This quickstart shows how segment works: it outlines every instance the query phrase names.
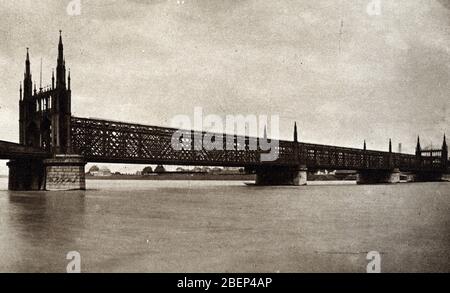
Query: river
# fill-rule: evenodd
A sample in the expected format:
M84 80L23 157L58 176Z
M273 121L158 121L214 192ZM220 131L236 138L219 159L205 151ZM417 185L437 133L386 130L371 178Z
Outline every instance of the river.
M65 272L68 261L65 257L70 250L81 254L81 271L86 272L366 272L366 256L369 251L378 251L381 255L381 272L450 272L450 182L360 186L353 183L317 183L304 187L265 187L247 186L240 182L192 181L103 181L87 180L88 190L84 192L7 192L7 179L0 178L0 272Z

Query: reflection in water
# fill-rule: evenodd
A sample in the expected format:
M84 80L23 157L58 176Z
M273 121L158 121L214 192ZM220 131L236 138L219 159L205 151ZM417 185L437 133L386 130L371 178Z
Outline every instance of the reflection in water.
M89 272L303 272L364 272L367 263L365 257L369 250L383 251L382 270L387 272L412 271L450 271L449 259L441 256L449 255L450 231L450 183L434 183L365 186L347 185L333 185L298 187L248 187L239 182L137 181L89 181L88 185L91 189L85 192L6 192L7 181L0 178L0 272L64 272L67 264L66 253L75 250L81 253L82 271Z
M84 192L80 192L51 194L47 194L39 192L21 193L8 192L9 196L9 201L11 208L9 211L9 224L23 227L28 232L37 232L37 235L44 237L41 239L47 239L46 235L55 232L53 227L64 222L77 222L77 224L83 224L83 220L85 209L85 197ZM40 239L32 239L35 240L42 240Z
M85 196L83 192L48 194L40 192L7 192L9 196L9 203L7 211L7 217L2 217L2 226L10 227L14 227L14 239L10 243L12 247L10 249L15 251L14 255L27 257L26 262L22 259L15 259L17 265L13 271L34 271L45 270L55 264L59 264L63 263L67 248L71 246L79 240L84 226L85 202ZM66 229L69 224L76 224L78 229ZM43 259L43 262L34 262L39 259ZM32 263L30 267L30 260Z

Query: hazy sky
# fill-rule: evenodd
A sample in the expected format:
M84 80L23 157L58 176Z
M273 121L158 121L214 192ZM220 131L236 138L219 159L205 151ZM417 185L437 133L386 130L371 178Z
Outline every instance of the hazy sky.
M58 30L63 29L66 63L72 73L73 114L82 117L95 117L167 126L176 114L192 114L195 106L203 106L205 114L279 114L282 138L292 139L293 122L298 121L300 141L358 147L366 138L369 148L386 150L390 136L395 144L402 142L404 151L414 151L416 135L421 134L424 144L441 144L444 131L450 132L450 0L381 0L381 15L371 17L365 9L372 0L306 0L286 1L247 0L233 1L194 0L116 1L81 0L82 10L80 16L69 16L66 11L69 0L12 1L0 0L0 140L18 141L18 88L23 76L26 47L30 47L33 78L39 82L39 64L42 57L44 84L50 84L51 69L56 66ZM0 173L7 169L1 163Z

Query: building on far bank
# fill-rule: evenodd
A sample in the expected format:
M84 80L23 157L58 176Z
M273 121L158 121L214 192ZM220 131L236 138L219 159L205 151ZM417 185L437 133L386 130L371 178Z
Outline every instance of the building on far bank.
M191 171L191 172L198 173L204 173L207 171L204 171L202 167L194 167Z
M244 173L244 169L243 168L235 167L224 167L221 173L223 174L232 175L240 174Z
M216 174L222 173L223 169L218 167L215 167L211 169L211 173Z

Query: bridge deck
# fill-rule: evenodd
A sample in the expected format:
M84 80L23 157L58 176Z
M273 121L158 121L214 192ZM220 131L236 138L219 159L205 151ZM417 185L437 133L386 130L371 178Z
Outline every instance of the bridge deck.
M206 135L222 138L223 134L189 131L183 131L182 143L187 149L175 150L172 146L173 136L177 129L94 119L72 117L72 143L76 151L84 156L90 162L183 165L228 166L241 167L254 167L266 165L291 166L302 164L311 169L326 169L385 170L399 168L405 171L433 171L442 170L445 165L441 157L417 157L413 155L366 150L324 145L279 141L276 151L278 158L274 161L261 161L261 155L267 153L261 150L261 140L257 138L225 135L223 141L223 147L219 150L212 150L211 145L201 143ZM227 138L232 142L232 148L226 145ZM256 143L257 148L251 148Z
M0 159L41 159L45 158L50 157L50 154L40 149L33 148L25 146L15 143L3 141L0 140Z
M72 143L75 152L84 156L87 162L146 164L217 166L244 167L254 168L260 166L292 166L305 165L311 170L318 169L351 170L389 170L397 167L403 171L445 172L449 163L444 161L441 156L424 156L418 157L414 155L314 144L302 143L280 140L275 148L276 161L263 161L261 156L269 152L263 150L262 144L265 140L253 137L233 136L215 133L184 131L180 141L186 149L180 150L174 149L172 144L173 136L178 130L173 128L168 128L94 119L72 117L71 123ZM25 146L13 142L0 141L0 159L38 159L49 158L51 154L43 150ZM222 149L215 149L204 139L206 135L222 139Z

